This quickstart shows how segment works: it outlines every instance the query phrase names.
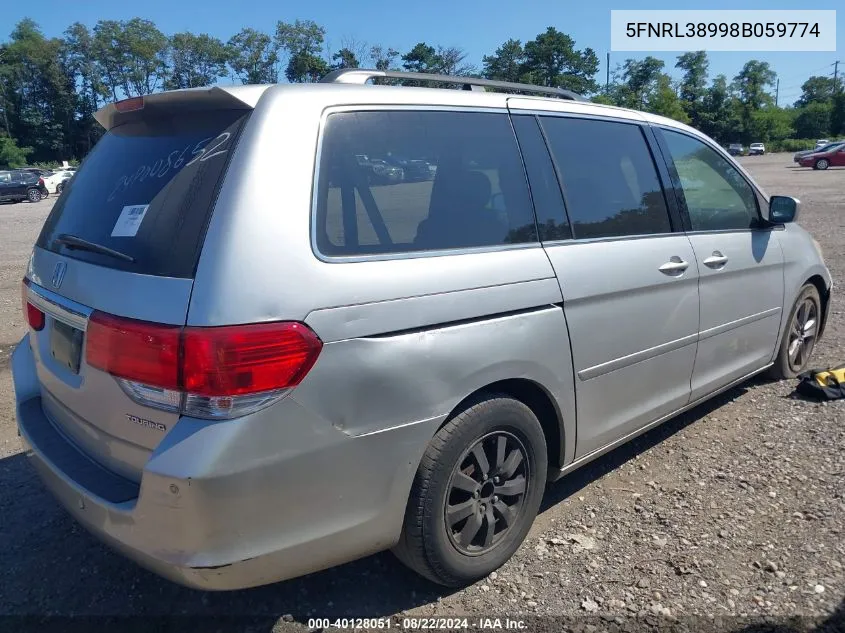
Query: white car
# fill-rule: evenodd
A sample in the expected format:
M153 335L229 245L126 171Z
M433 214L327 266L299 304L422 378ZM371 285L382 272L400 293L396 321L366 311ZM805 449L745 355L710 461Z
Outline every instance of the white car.
M749 155L765 155L765 147L763 143L752 143L749 147Z
M60 193L63 187L63 183L76 173L76 169L60 169L52 172L52 174L44 178L45 185L50 193L54 193L56 194Z
M830 144L830 141L826 139L819 139L821 140L817 140L816 144L815 149L819 149L826 146L826 145Z

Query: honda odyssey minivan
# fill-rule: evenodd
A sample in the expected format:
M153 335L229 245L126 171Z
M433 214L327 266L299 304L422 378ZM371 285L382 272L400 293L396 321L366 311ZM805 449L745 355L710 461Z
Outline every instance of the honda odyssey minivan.
M166 92L117 102L96 113L106 132L58 199L37 240L21 287L28 330L12 358L18 426L31 462L59 502L93 534L146 567L184 585L207 589L234 589L276 582L391 548L409 566L434 582L455 586L475 581L503 564L524 541L547 484L643 432L764 370L781 379L804 371L827 319L832 282L816 241L796 224L798 200L766 194L718 144L691 128L666 118L586 102L566 90L480 80L355 69L335 72L318 84L217 87ZM386 182L369 178L369 161L391 156L428 163L431 176ZM456 84L464 90L368 84L383 77Z

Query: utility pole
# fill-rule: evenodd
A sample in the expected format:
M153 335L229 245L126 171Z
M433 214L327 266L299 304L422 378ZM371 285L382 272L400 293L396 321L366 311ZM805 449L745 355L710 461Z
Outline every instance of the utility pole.
M833 90L833 93L836 94L837 90L838 67L840 61L838 60L834 62Z
M777 78L776 85L775 106L776 107L778 107L779 87L779 78ZM835 83L834 81L834 85L835 87Z
M608 51L606 54L606 95L609 91L609 87L610 67L610 54Z

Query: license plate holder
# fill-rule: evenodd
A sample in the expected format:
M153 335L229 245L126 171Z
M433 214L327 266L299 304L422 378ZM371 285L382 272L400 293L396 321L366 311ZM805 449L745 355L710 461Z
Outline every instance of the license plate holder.
M82 331L57 320L53 320L50 336L50 346L51 354L56 361L74 374L78 374L80 369L81 353L84 335Z

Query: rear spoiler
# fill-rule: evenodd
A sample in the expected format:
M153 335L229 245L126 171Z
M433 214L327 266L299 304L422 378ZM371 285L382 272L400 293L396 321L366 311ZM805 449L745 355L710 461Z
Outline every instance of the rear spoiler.
M106 105L94 114L95 119L107 130L144 116L154 116L158 114L171 114L181 111L190 111L224 109L253 109L261 96L270 86L266 85L243 85L245 86L208 87L177 90L130 98Z

